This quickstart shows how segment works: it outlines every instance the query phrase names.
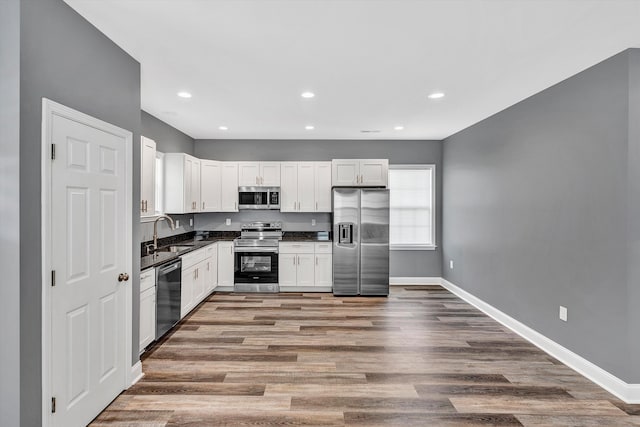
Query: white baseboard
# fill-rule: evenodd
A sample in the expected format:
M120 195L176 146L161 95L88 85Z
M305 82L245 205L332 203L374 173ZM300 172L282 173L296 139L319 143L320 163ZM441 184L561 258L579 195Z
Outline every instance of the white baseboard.
M131 371L130 376L131 380L130 384L131 386L138 382L144 375L142 371L142 366L141 361L137 361L131 368Z
M629 384L603 369L527 326L443 278L440 281L443 287L483 312L571 368L605 389L628 404L640 404L640 384Z
M436 284L437 285L441 285L441 277L390 277L390 285L394 286L399 285L432 285Z

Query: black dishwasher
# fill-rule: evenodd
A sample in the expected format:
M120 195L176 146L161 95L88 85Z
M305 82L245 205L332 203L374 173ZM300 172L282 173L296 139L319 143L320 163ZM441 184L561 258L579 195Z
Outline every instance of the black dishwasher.
M181 259L156 267L156 339L160 338L176 324L180 319L181 291Z

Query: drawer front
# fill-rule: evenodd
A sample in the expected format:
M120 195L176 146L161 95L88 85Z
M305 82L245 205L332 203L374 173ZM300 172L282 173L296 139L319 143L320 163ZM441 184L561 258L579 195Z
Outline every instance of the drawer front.
M311 242L280 242L279 249L281 253L314 253L314 244Z
M140 292L144 292L146 290L150 288L155 288L155 267L150 269L146 270L141 274L140 279Z
M315 245L315 253L332 253L332 242L324 242L320 243L316 242Z
M201 248L201 249L191 252L181 256L182 262L182 269L188 268L202 261L206 258L206 248Z

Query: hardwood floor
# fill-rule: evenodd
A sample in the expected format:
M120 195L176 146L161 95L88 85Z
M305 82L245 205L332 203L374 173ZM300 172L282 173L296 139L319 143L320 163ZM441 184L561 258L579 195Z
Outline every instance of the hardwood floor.
M611 426L640 425L640 405L627 405L444 289L436 286L393 287L389 298L341 298L326 294L305 293L281 295L217 293L209 298L143 358L144 378L117 398L91 425L95 426L258 426L281 425L310 426L462 426L489 425L512 426Z

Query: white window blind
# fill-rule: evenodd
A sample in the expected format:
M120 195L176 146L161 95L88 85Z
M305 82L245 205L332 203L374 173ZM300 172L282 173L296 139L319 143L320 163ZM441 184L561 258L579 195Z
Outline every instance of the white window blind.
M391 249L435 249L435 165L390 165L389 176L390 200L390 243Z

